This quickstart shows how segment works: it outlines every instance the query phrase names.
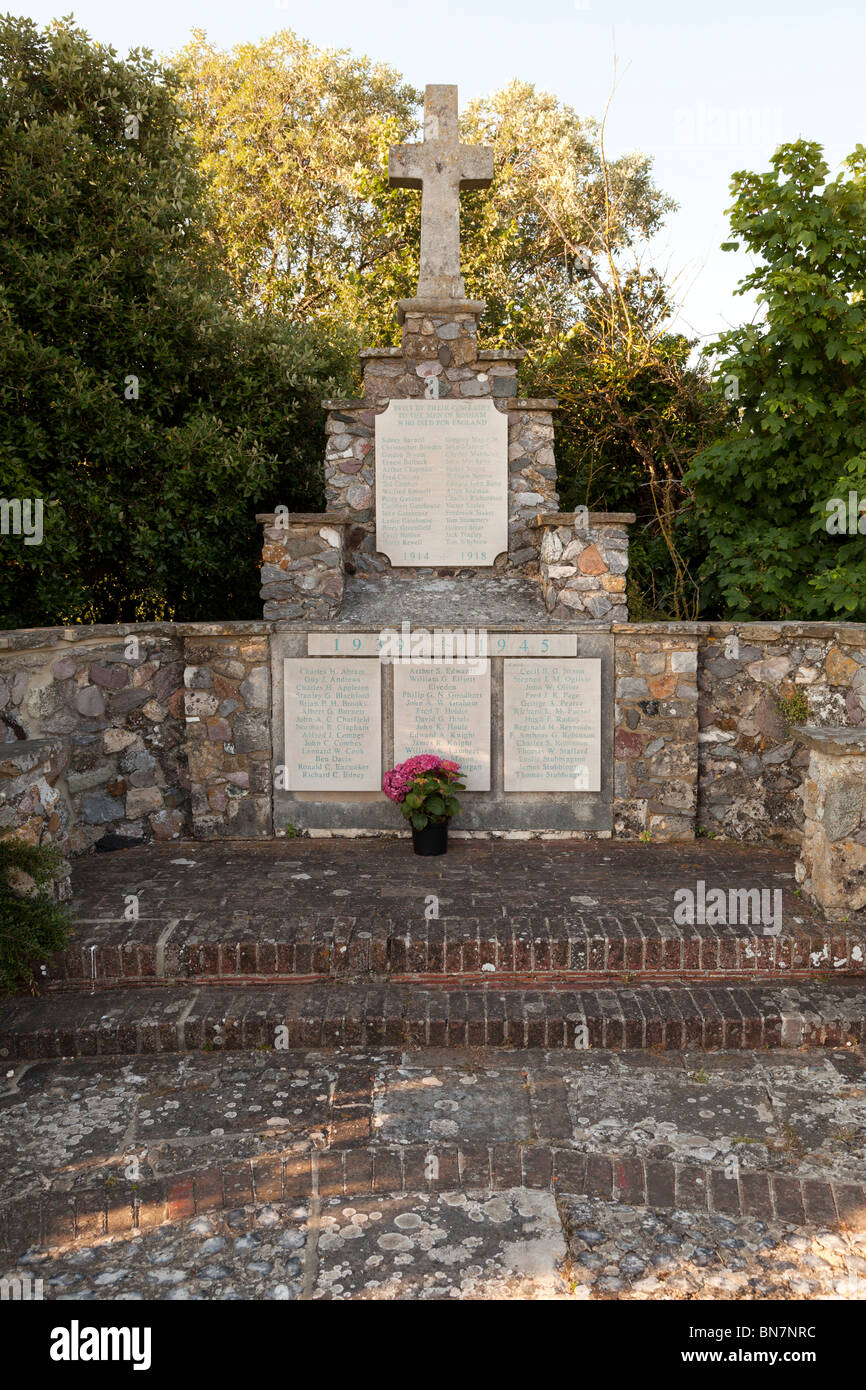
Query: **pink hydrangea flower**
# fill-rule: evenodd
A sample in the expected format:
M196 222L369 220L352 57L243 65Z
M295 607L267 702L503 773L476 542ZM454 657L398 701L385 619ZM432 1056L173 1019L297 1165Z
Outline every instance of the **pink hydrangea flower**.
M383 780L383 791L395 804L403 802L411 787L413 780L424 773L440 769L453 774L459 771L459 764L452 761L442 760L437 755L424 754L414 756L387 772Z

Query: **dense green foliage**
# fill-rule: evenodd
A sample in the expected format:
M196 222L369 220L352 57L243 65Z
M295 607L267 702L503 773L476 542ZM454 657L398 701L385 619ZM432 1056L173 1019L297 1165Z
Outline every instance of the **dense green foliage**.
M52 848L28 845L17 839L0 840L0 993L25 988L35 990L37 982L34 970L66 945L71 929L70 913L66 907L51 897L49 887L60 859L59 853Z
M5 18L0 23L0 469L4 497L44 498L44 542L26 547L20 538L3 537L0 612L9 626L170 616L207 619L254 616L259 606L255 512L281 502L298 509L315 501L323 439L319 399L333 390L346 358L345 345L299 325L236 310L209 223L177 78L140 51L124 62L65 21L40 32L29 20Z
M420 138L420 95L388 66L309 44L288 31L223 53L197 33L169 69L138 50L123 61L65 20L41 32L28 19L0 19L0 473L3 497L44 499L43 544L2 537L0 615L10 627L58 622L251 617L258 613L259 510L322 506L323 397L354 390L357 346L399 341L394 302L415 292L421 198L387 186L387 147ZM764 320L723 335L716 349L717 390L686 339L669 331L672 291L646 260L646 247L672 205L653 183L650 160L638 153L607 159L602 128L527 83L514 82L461 112L462 138L495 148L495 185L461 198L463 267L468 293L489 302L481 332L487 345L525 347L524 392L558 396L557 455L562 506L635 512L628 591L633 618L866 616L866 573L861 534L834 534L826 527L830 500L866 497L866 396L863 301L866 270L865 151L859 147L832 181L818 146L802 142L780 148L769 172L735 175L732 234L757 260L740 289L759 294Z
M759 259L740 291L755 290L764 310L763 321L724 334L717 347L719 384L738 396L739 418L735 426L697 458L686 481L694 490L697 520L709 552L703 570L707 601L732 618L819 618L834 614L866 620L866 562L862 533L836 535L827 530L831 499L866 498L866 305L866 149L858 146L837 178L831 179L819 145L802 141L779 147L766 174L740 173L735 176L731 247L743 246Z

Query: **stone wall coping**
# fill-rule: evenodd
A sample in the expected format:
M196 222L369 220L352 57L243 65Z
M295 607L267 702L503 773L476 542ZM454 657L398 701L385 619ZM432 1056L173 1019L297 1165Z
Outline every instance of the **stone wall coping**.
M562 526L571 526L575 524L575 512L558 512L556 513L540 513L531 521L530 526L538 528L554 528ZM633 524L636 520L636 515L632 513L617 513L589 512L588 517L590 526L619 525L626 525Z
M98 642L135 634L166 637L257 636L287 630L332 630L329 622L320 620L308 623L272 621L257 619L214 622L152 622L117 624L82 624L74 626L0 630L0 652L22 651L89 642ZM738 632L771 640L800 635L807 637L822 636L854 645L866 646L866 624L834 624L788 621L775 624L736 622L672 622L574 625L558 630L598 632L606 628L619 635L709 636ZM537 624L487 624L488 630L540 630ZM338 623L333 625L333 630L370 631L370 625ZM573 524L573 514L566 513L562 524Z
M858 646L866 646L866 623L832 623L817 621L781 620L775 622L759 621L694 621L638 622L614 625L614 631L635 634L669 633L711 637L732 634L745 635L754 640L775 641L800 636L805 638L833 640Z
M320 513L288 513L288 525L331 526L347 525L351 523L351 518L348 513L335 511ZM256 514L256 521L266 525L276 525L276 513ZM285 520L280 524L285 525Z
M392 400L408 399L404 397L376 397L372 398L345 398L323 399L320 405L327 411L373 410L388 406ZM503 411L537 412L549 412L559 409L558 398L533 398L505 397L495 399L496 406ZM469 398L473 403L494 398L481 396ZM418 396L410 399L423 399Z
M91 642L101 643L131 635L145 636L150 635L168 638L195 637L229 637L266 635L273 630L273 624L262 619L215 622L154 622L121 624L77 625L73 627L40 628L0 631L0 652L47 649L58 646Z
M477 360L494 361L521 361L527 356L527 350L517 347L502 349L478 349ZM403 347L370 347L361 349L358 355L361 360L392 359L401 358L404 354Z
M794 726L791 731L794 737L813 751L838 756L866 755L866 729L843 726Z
M433 297L416 297L397 300L397 322L402 324L407 316L448 315L453 317L466 316L481 317L486 307L486 300L476 300Z

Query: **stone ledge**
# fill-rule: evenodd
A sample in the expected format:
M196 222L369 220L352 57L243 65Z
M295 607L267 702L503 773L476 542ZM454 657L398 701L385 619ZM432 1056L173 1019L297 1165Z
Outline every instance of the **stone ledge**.
M791 729L794 738L812 750L831 756L849 756L866 755L866 729L843 726L796 726Z
M287 522L280 521L279 525L307 525L334 526L351 524L352 519L348 513L335 511L319 513L287 513ZM256 521L261 524L270 525L278 525L276 513L256 514Z
M407 316L447 315L451 317L468 316L480 317L486 308L486 300L453 299L448 297L425 296L398 300L397 305L397 322L403 324Z
M532 527L539 528L551 527L570 526L576 525L576 512L558 512L556 513L540 513L528 524ZM633 524L636 520L636 515L632 513L607 513L589 512L588 516L589 526L621 525Z
M57 736L21 740L0 744L0 782L7 779L13 779L30 772L50 761L51 757L65 749L67 740Z
M559 403L557 398L533 398L508 397L499 399L498 403L501 407L510 411L551 411L559 409Z

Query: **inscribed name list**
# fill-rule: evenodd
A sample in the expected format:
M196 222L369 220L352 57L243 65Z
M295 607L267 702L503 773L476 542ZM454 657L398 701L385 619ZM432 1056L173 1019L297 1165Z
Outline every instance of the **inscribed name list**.
M378 659L286 658L284 664L285 718L285 758L288 790L381 790L381 665Z
M544 660L504 660L504 787L506 791L600 791L601 687L600 659L548 659Z
M455 565L492 566L497 555L508 549L508 417L489 400L392 400L385 412L375 418L377 549L388 556L393 566Z
M478 791L490 789L490 670L488 662L481 671L459 663L440 665L413 662L394 666L394 756L396 764L418 754L431 753L460 764L461 778L468 790Z

